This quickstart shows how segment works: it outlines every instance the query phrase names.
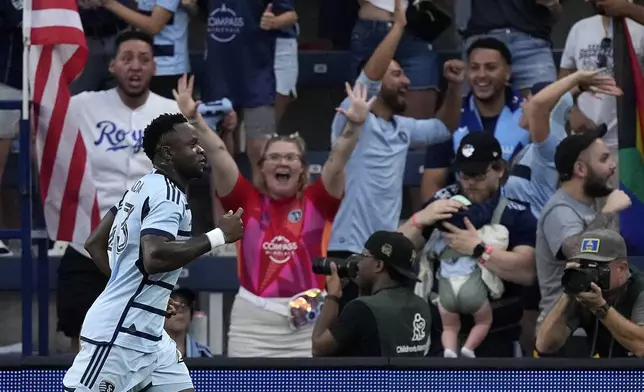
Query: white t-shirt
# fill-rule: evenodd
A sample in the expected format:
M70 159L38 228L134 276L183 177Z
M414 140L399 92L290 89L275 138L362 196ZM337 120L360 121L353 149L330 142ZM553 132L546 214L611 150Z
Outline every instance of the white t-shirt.
M180 113L179 107L176 102L150 92L145 104L133 110L123 103L115 88L105 91L80 93L71 98L69 110L80 130L87 150L98 196L98 202L101 219L110 208L119 202L124 192L132 186L138 179L152 170L152 164L142 149L143 132L153 119L164 113ZM87 256L83 243L71 243L74 249Z
M614 76L613 46L602 50L601 43L607 37L603 24L601 15L596 15L581 20L574 24L568 35L561 61L561 68L583 70L593 70L598 69L599 56L603 53L606 57L606 72ZM618 144L617 117L617 102L615 97L603 96L595 97L584 92L578 99L578 106L582 112L597 124L606 123L608 131L604 138L605 142L612 148L616 148ZM627 24L635 50L640 60L640 64L644 64L644 26L628 19ZM608 37L612 39L612 33Z

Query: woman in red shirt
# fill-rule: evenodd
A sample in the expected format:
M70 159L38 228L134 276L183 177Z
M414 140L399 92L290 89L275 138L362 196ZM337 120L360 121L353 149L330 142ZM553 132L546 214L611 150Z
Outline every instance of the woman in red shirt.
M267 140L258 168L257 183L253 184L242 176L233 158L226 149L223 142L207 125L198 113L192 95L192 80L184 77L179 83L176 98L183 113L197 127L201 145L212 168L212 185L225 211L243 208L244 234L238 245L238 269L240 288L233 305L228 345L228 357L311 357L311 342L312 324L295 327L289 320L290 307L307 297L304 292L314 289L324 290L325 278L312 272L312 260L326 254L326 242L332 221L339 207L345 186L345 167L356 145L362 124L367 117L372 101L366 102L366 89L358 84L353 90L347 84L347 92L351 100L351 107L346 111L339 109L349 120L343 134L333 147L319 179L311 183L305 155L304 142L298 135L272 136Z

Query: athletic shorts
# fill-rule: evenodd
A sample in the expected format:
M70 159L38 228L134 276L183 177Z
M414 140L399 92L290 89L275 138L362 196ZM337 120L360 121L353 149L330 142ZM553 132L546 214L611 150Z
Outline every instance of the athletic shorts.
M193 384L186 366L174 342L164 334L162 346L157 352L145 353L115 345L98 345L82 340L79 352L75 358L71 368L67 372L63 380L64 391L71 392L137 392L141 391L152 392L177 392L193 388Z

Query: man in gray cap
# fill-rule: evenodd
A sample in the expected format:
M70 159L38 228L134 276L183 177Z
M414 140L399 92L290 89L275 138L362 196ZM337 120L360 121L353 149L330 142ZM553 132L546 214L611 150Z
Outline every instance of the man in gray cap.
M543 321L537 335L536 348L540 354L549 354L557 352L566 342L574 330L578 328L584 329L591 349L589 356L609 357L644 357L644 274L636 270L628 269L626 243L619 233L611 229L600 229L586 232L581 236L578 250L567 265L562 284L566 289Z
M417 279L413 267L416 257L416 251L413 243L399 232L379 231L370 236L365 244L363 254L352 257L359 257L356 281L363 295L348 303L338 317L339 303L342 292L342 288L335 263L331 263L332 274L327 277L327 294L321 315L314 328L312 346L313 356L410 357L425 356L430 346L430 328L431 316L429 306L425 301L414 293L412 283Z

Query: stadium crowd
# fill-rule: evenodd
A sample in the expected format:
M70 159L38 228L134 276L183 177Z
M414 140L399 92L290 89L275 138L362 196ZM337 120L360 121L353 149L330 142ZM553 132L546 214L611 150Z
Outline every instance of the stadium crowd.
M240 286L231 310L227 347L229 357L276 357L414 355L462 357L578 356L623 357L644 355L644 276L629 264L625 241L619 234L618 214L630 208L631 198L619 189L617 99L622 93L614 78L614 25L625 17L635 52L644 61L644 8L627 0L589 0L596 15L579 20L568 33L560 64L555 64L550 37L566 0L453 0L449 1L357 0L352 33L346 38L355 79L346 85L346 99L339 103L330 128L331 151L318 176L309 169L305 139L297 132L277 134L279 123L297 96L299 15L290 0L77 0L90 54L84 71L71 85L70 110L90 151L101 217L117 204L126 190L152 169L144 141L144 129L162 113L182 113L196 130L208 164L208 175L191 181L187 189L194 235L210 231L224 212L243 208L244 234L236 248ZM72 340L72 351L78 352L84 315L108 283L111 270L91 260L89 249L106 238L92 235L65 248L58 271L57 312L59 330ZM20 99L22 74L21 0L1 2L0 99ZM188 329L198 306L195 294L183 287L173 292L177 312L164 325L184 357L211 357L207 342L197 342ZM404 173L408 150L426 149L421 186L422 207L402 221ZM194 79L188 51L189 18L207 19L205 73ZM453 24L463 38L462 57L441 62L430 43ZM18 113L0 110L0 178L17 132ZM243 150L252 169L245 177L234 155ZM10 248L0 241L0 254L12 255Z

